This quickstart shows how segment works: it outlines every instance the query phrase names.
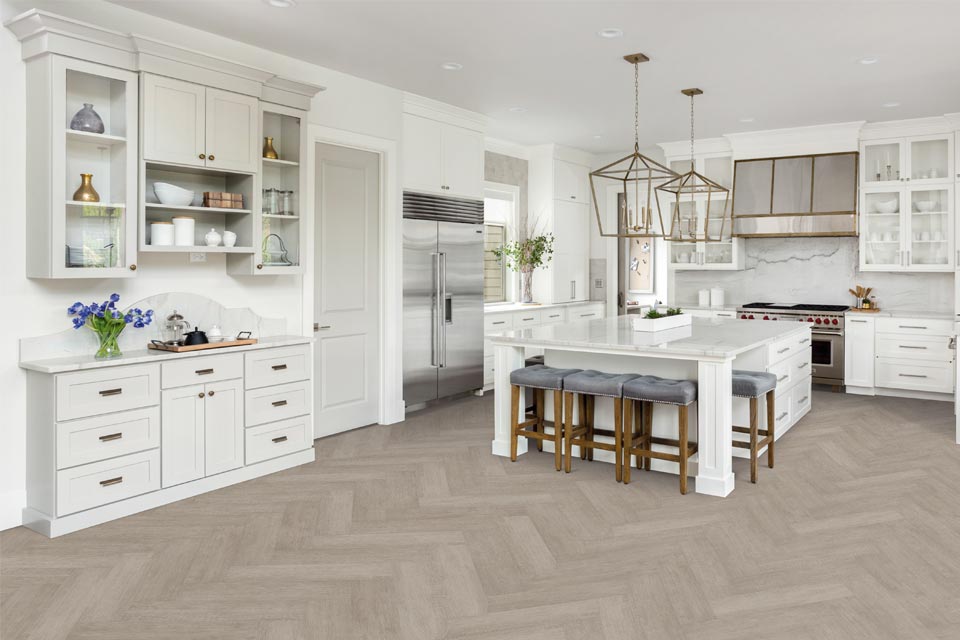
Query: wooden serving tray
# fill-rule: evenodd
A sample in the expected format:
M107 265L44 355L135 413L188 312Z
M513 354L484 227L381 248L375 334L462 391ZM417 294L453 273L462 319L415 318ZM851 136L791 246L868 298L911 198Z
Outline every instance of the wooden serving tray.
M251 338L252 339L227 340L220 342L196 345L184 345L186 346L158 344L152 342L148 344L148 349L165 351L178 353L189 352L230 347L256 344L259 340Z
M851 308L847 311L858 313L879 313L881 310L878 308L871 308L867 309L859 308Z

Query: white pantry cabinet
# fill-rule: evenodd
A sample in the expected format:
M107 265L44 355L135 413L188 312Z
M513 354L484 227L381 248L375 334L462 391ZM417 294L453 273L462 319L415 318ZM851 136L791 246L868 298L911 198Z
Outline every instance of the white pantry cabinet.
M874 384L875 356L875 319L867 314L860 314L852 313L846 315L845 321L844 362L844 384L848 387L855 387L872 388Z
M143 156L145 160L183 165L252 173L257 172L260 154L257 135L259 114L259 102L256 98L166 77L143 73L141 85L144 139Z
M482 132L451 124L419 115L403 113L403 185L405 190L476 199L482 198L484 163L484 137Z

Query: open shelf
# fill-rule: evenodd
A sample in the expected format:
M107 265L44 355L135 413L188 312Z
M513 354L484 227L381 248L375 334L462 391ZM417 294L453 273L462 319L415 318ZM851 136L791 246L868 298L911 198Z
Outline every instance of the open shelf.
M93 202L78 201L72 200L68 200L65 202L66 206L87 207L94 207L108 209L123 209L126 207L125 203L115 203Z
M126 137L106 134L99 134L88 132L66 129L66 139L80 142L97 143L95 144L110 146L126 143Z
M236 246L232 247L218 246L179 246L177 245L165 246L146 245L141 247L141 251L146 252L169 253L214 253L237 254L254 254L259 250L252 247L242 247Z
M296 215L272 214L263 213L262 216L264 218L276 219L287 220L299 220L301 216Z
M268 165L288 167L299 167L299 162L287 160L266 158L261 158L264 165Z
M247 214L253 211L249 209L242 209L213 207L173 205L167 205L159 203L145 202L144 205L148 209L198 213L242 214Z
M145 166L148 172L152 170L199 176L214 177L220 177L253 176L255 173L241 171L234 171L215 168L211 168L160 162L154 161L145 161Z

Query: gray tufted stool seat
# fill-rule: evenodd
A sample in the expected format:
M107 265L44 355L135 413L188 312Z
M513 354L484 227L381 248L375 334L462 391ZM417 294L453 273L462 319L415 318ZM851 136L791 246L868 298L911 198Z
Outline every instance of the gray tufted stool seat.
M579 446L581 459L593 459L593 450L600 449L615 452L615 478L620 482L622 473L622 448L621 444L623 424L622 415L622 396L624 384L635 378L635 374L616 374L590 370L586 370L567 377L564 382L564 404L565 418L564 429L566 461L565 469L568 474L571 470L572 450L573 445ZM614 422L613 429L596 429L594 422L596 397L608 397L613 399L614 409ZM578 404L579 416L579 424L574 424L573 407L575 400ZM612 443L596 441L596 435L604 436L612 438Z
M697 398L698 387L695 381L670 379L649 375L641 375L625 384L623 391L625 403L625 423L628 427L633 421L633 434L624 436L624 483L630 483L631 455L635 455L637 468L650 469L651 459L658 459L678 463L681 494L687 493L687 477L688 459L699 450L697 443L690 443L688 437L689 407ZM656 437L651 434L654 404L674 405L678 407L678 435L677 439ZM677 448L677 454L653 450L653 444Z
M550 440L554 442L555 467L557 471L561 471L562 453L562 434L563 430L562 393L565 377L578 373L581 369L563 369L551 367L541 364L535 364L510 372L511 392L511 460L516 462L519 436L537 440L538 450L542 451L543 441ZM548 390L554 393L554 408L553 434L546 433L547 422L544 418L545 402L545 394ZM534 396L533 415L524 407L522 422L520 418L520 402L524 388L532 388Z
M766 446L768 468L774 468L775 412L775 393L777 378L775 374L764 372L740 370L734 370L732 378L732 396L749 399L749 419L751 424L747 427L734 425L732 430L736 433L749 434L749 441L733 440L733 446L750 450L751 483L757 483L759 451ZM759 429L759 417L758 413L759 398L766 395L766 429Z

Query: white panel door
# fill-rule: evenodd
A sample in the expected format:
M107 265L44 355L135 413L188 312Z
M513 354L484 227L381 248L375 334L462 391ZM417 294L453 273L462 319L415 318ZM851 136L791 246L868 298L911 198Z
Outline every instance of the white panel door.
M143 159L197 166L205 166L205 112L205 87L190 83L145 73L142 78L143 106Z
M441 123L430 119L408 114L403 114L403 134L402 155L403 187L407 189L445 194L446 190L442 189Z
M484 137L480 132L445 124L442 127L442 146L443 190L445 194L478 199L483 197L484 165Z
M203 384L162 391L161 410L161 478L163 487L168 487L204 477L205 454L204 421L205 393Z
M874 319L869 317L852 317L848 315L845 320L845 346L844 385L860 387L874 387L875 355L875 338Z
M590 226L589 206L571 201L555 201L554 206L554 253L584 253L589 251Z
M259 164L258 125L259 103L255 97L210 88L206 88L206 163L207 167L238 171L256 172Z
M377 422L379 410L379 252L380 158L378 154L326 144L316 144L316 181L315 270L314 317L317 334L314 383L316 403L314 436L319 437Z
M589 202L589 180L588 176L589 170L583 166L561 160L555 160L554 175L554 197L558 200L585 203Z
M209 476L240 467L244 462L243 382L240 378L205 385L204 442L205 475Z

